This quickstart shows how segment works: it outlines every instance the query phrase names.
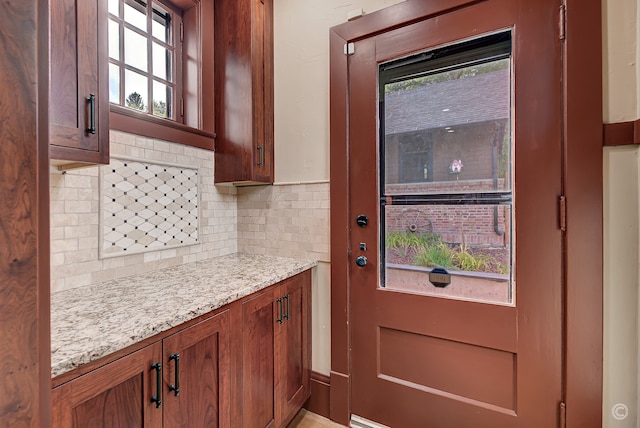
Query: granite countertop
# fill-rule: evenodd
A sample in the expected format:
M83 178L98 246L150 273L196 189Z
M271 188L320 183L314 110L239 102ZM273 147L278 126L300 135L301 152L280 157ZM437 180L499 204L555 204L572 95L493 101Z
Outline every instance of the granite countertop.
M191 263L56 293L51 295L51 326L52 378L188 321L315 266L318 262L305 260L259 255L234 254L198 262Z

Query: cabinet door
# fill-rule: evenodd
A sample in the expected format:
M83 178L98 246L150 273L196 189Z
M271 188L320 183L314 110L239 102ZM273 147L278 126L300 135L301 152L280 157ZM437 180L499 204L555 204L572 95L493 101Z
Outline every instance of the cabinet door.
M242 374L243 419L241 424L245 428L259 428L275 426L274 390L275 386L274 371L274 324L277 313L276 308L274 290L271 289L243 303Z
M97 163L108 163L108 138L109 130L108 117L109 111L108 88L107 33L107 0L51 0L50 15L51 34L50 39L51 54L50 69L50 132L51 158L58 160Z
M273 146L274 130L273 47L273 0L253 0L252 44L253 104L253 124L254 144L253 148L255 157L253 179L254 181L268 183L273 182Z
M180 427L188 428L195 427L230 427L230 333L229 312L225 311L163 340L164 379L165 407L165 428Z
M152 398L158 398L158 374L162 372L151 366L162 361L162 345L157 343L106 365L56 388L52 392L52 427L57 428L141 428L162 427L162 407L158 407Z
M278 293L283 298L283 323L276 326L276 353L278 386L276 392L276 400L279 417L277 426L283 426L291 420L299 410L310 395L311 345L310 281L310 272L308 271L284 282L280 287Z
M273 183L274 96L273 91L273 0L217 0L214 29L216 42L215 51L214 77L216 82L215 101L215 127L216 133L215 168L215 183Z

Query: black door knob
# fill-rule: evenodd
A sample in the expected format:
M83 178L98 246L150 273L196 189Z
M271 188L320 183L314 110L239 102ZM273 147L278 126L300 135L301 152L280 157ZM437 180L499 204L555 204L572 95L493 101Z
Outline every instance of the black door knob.
M357 224L361 227L364 227L368 225L369 220L367 216L363 214L361 214L357 216L356 220Z
M356 264L360 267L364 267L367 264L368 260L366 256L360 256L355 259Z

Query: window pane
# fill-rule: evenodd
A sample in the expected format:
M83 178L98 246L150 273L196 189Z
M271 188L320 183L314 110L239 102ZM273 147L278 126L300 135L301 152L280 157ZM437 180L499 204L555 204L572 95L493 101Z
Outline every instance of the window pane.
M164 42L164 43L171 44L171 15L166 9L155 3L153 5L152 28L152 35L156 38Z
M510 58L396 81L385 84L384 128L385 136L385 193L448 193L508 191L511 187L510 81Z
M125 0L124 11L124 20L128 23L146 32L147 32L147 11L146 7L147 3L143 0Z
M171 102L171 89L165 85L159 82L153 81L153 115L169 118L171 117L170 107Z
M119 104L120 102L120 69L117 65L113 64L109 64L109 102Z
M389 205L384 208L385 220L384 248L385 252L385 287L390 289L425 294L488 302L508 304L512 302L511 272L512 258L511 250L512 224L512 211L510 205ZM445 287L439 287L429 282L429 272L434 268L444 268L451 276L451 283Z
M109 20L108 34L109 42L109 57L115 59L119 61L121 60L120 55L120 41L119 24L115 21Z
M119 17L119 7L120 1L118 0L109 0L108 5L108 12L112 14Z
M171 81L171 52L167 49L160 45L154 42L153 45L153 73L155 76L165 80Z
M147 53L147 38L146 38L130 29L125 28L125 62L126 64L137 68L144 72L148 72Z
M148 105L148 79L142 75L126 69L125 76L125 92L126 96L125 101L125 106L144 111L148 111L147 107Z

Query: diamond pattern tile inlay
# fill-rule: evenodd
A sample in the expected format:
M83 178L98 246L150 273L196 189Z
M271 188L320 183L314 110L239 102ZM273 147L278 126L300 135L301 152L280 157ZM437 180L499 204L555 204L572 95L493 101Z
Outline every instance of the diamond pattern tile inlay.
M102 213L101 218L102 240L101 257L119 256L198 243L198 170L182 167L121 159L111 157L111 164L102 168Z

